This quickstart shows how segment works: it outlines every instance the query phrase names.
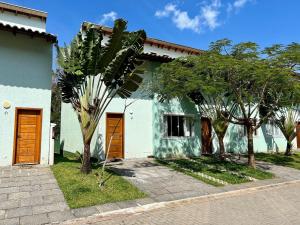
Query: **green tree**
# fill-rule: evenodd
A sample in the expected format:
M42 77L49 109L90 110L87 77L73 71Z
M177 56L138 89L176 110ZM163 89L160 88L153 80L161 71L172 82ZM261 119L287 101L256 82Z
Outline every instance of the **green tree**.
M91 172L90 151L90 143L96 128L102 115L115 96L126 98L130 97L132 92L136 91L143 80L139 74L143 72L137 69L143 62L137 59L142 52L146 35L144 31L130 32L126 31L127 22L121 19L115 20L113 31L107 43L103 43L103 35L102 30L91 25L83 31L78 33L70 45L58 49L59 79L58 84L61 90L63 102L71 104L77 115L81 128L84 146L83 155L83 160L81 170L84 174Z
M287 107L282 107L274 113L273 120L277 123L275 124L279 127L287 142L286 150L284 155L288 156L292 155L292 142L296 136L296 130L297 122L299 121L300 117L299 111L299 107L289 106L285 106Z
M186 96L193 100L200 108L202 114L207 115L211 118L213 127L219 138L222 156L223 152L223 138L229 123L232 123L245 126L247 130L248 149L248 165L255 168L255 163L253 143L253 134L262 124L268 120L283 102L285 99L285 94L289 92L289 87L294 83L291 76L291 70L263 57L256 43L249 42L233 45L230 40L224 39L212 43L209 50L197 56L191 56L180 58L170 63L162 65L158 71L158 77L154 81L155 90L161 99Z
M287 144L285 154L286 156L290 156L292 153L292 142L296 135L296 126L299 121L300 117L299 113L300 97L300 84L298 76L299 76L298 72L300 71L300 44L296 43L292 43L286 46L277 44L272 46L265 49L263 53L267 55L270 63L275 64L279 67L289 69L292 77L293 77L289 86L289 91L285 95L285 100L283 103L273 115L273 119L276 123L276 124L280 129L287 141Z
M255 168L255 161L253 143L253 133L276 112L279 106L286 104L286 95L290 90L290 88L293 84L293 79L289 68L283 67L266 57L262 57L262 52L260 52L257 44L255 43L249 42L232 45L231 41L226 40L223 40L212 43L210 50L221 56L215 63L215 66L220 66L224 69L222 75L230 88L233 101L238 105L238 110L235 111L230 122L245 126L247 130L248 149L248 165Z
M213 76L217 73L222 73L222 67L216 67L214 63L219 56L213 53L208 52L204 52L199 56L190 56L177 59L169 63L161 65L156 74L153 84L154 92L156 92L161 100L171 99L176 97L183 98L188 98L197 105L198 109L201 114L201 116L209 118L219 141L219 154L222 161L225 157L225 148L223 140L229 125L229 121L233 111L235 110L236 106L230 99L228 85L225 81L222 76Z
M61 97L60 90L55 80L53 80L52 83L51 92L52 90L51 101L51 122L56 124L56 125L54 129L55 137L57 137L59 136L60 128L61 110Z

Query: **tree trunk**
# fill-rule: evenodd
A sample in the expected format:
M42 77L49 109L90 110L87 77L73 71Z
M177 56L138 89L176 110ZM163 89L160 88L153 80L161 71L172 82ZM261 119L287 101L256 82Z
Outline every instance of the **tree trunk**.
M291 151L292 145L288 140L287 143L285 154L287 156L291 156L292 155Z
M85 174L89 174L91 171L91 163L90 159L91 155L90 150L90 142L92 141L88 141L84 143L84 148L82 164L81 168L81 172Z
M219 135L218 137L219 143L219 156L221 161L224 161L225 159L225 148L223 138L224 140L224 136Z
M253 167L251 168L256 168L255 158L254 154L253 139L253 129L252 125L247 125L247 131L248 147L248 166Z

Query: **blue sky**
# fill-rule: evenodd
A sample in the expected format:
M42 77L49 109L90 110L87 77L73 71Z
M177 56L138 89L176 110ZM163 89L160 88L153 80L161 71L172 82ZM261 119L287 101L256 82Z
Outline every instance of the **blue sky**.
M235 42L250 41L256 42L263 47L276 43L286 44L292 42L300 42L300 15L299 11L300 7L300 0L264 0L37 0L7 0L6 2L20 5L45 11L49 13L47 25L47 31L58 35L60 43L69 42L78 31L82 22L87 21L98 23L102 22L108 26L112 26L112 19L121 17L128 20L128 30L145 29L148 36L197 48L203 49L207 49L210 42L224 38L229 38Z

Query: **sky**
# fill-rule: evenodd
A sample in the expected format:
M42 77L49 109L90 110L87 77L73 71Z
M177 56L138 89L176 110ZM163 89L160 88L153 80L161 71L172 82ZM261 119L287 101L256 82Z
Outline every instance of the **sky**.
M227 38L236 43L249 41L258 43L262 48L274 44L287 44L293 42L300 42L300 0L37 0L7 0L6 2L40 10L48 12L47 31L58 36L59 44L69 43L80 28L81 22L86 21L111 26L113 25L113 20L117 18L123 18L128 21L128 30L132 31L140 29L144 29L149 37L206 50L211 42L221 39Z

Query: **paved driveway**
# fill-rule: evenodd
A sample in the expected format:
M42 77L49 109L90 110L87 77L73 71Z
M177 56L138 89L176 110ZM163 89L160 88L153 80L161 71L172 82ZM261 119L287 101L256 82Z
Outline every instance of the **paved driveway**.
M286 167L278 166L265 162L257 162L257 166L260 168L273 173L276 177L274 179L260 180L253 182L231 185L230 184L223 187L214 187L184 174L163 166L157 164L151 159L143 159L139 160L126 160L111 166L110 168L131 182L136 186L148 194L151 199L156 202L163 201L175 200L190 197L200 196L222 192L260 186L294 180L300 180L300 174L299 170ZM236 162L242 163L246 160L242 159Z
M56 181L49 167L39 167L25 166L23 167L5 167L0 168L0 225L22 224L27 225L43 224L51 222L60 221L73 218L69 209L65 201L62 193L58 186Z
M174 205L170 207L166 207L152 210L141 213L118 214L104 217L91 218L77 222L67 223L77 225L81 224L100 225L300 225L300 219L299 213L300 205L300 183L295 184L291 184L253 192L243 192L239 194L203 200L192 200L192 201Z
M163 201L167 201L180 199L189 197L193 197L203 195L220 192L220 189L202 182L184 174L173 170L167 167L159 165L150 159L145 159L141 160L128 160L111 166L110 168L117 173L121 175L143 191L148 194L151 199L156 202Z

